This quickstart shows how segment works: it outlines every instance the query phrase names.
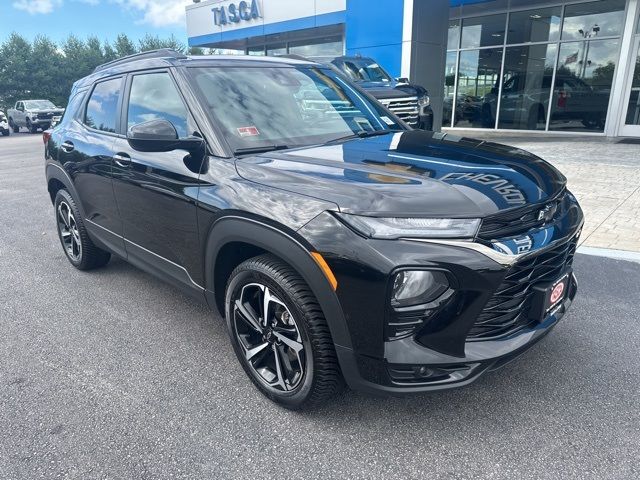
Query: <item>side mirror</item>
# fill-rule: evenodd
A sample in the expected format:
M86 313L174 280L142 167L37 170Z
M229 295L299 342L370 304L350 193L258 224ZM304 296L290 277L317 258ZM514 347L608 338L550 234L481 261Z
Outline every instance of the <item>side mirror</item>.
M132 126L128 131L127 136L128 143L134 150L144 152L167 152L180 149L186 150L190 152L194 152L203 147L204 142L202 138L194 136L182 139L179 138L176 128L172 123L164 119L159 119L146 122Z
M405 77L399 77L395 80L399 83L403 83L407 84L409 83L409 79Z

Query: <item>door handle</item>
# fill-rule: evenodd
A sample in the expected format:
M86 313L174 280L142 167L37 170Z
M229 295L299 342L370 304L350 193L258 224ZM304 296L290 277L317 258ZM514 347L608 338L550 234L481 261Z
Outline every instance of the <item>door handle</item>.
M74 148L75 148L73 143L69 141L66 141L60 145L60 148L66 153L68 153L74 150Z
M128 154L124 153L118 153L113 156L113 159L115 163L121 167L128 167L131 163L131 158Z

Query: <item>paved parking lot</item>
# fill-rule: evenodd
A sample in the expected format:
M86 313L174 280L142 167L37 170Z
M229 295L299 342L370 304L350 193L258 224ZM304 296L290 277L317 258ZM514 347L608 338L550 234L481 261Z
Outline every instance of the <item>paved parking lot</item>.
M40 135L22 134L0 139L0 299L0 479L72 478L76 479L351 478L419 479L516 478L632 479L640 477L640 356L637 349L640 342L640 264L580 255L575 260L581 290L572 310L550 336L519 360L461 390L407 398L374 398L348 392L313 413L291 413L268 402L253 388L233 356L221 319L161 282L117 259L102 270L84 274L71 268L64 256L54 230L53 213L45 187Z

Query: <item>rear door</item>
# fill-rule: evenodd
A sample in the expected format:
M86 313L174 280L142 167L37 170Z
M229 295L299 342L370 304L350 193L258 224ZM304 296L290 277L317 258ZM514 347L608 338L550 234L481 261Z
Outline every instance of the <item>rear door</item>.
M186 150L177 150L166 152L142 152L132 149L125 137L117 137L114 146L113 178L115 196L123 223L125 242L129 261L151 270L176 283L199 289L202 282L202 261L199 244L196 211L199 172L203 159L194 160ZM166 119L175 126L179 136L183 138L199 133L171 74L168 70L155 70L130 75L127 82L122 118L122 134L134 125L157 119Z
M72 180L85 213L85 224L92 236L97 238L113 251L124 256L123 228L116 205L111 176L114 142L118 137L117 133L120 119L119 112L124 84L124 77L117 77L99 81L86 95L78 114L55 130L55 137L58 147L58 161L67 174Z

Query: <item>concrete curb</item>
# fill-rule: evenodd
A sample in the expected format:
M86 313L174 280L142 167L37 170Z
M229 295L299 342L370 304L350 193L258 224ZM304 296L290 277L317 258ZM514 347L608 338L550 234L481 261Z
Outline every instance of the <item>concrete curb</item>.
M577 253L589 255L605 257L635 262L640 263L640 252L636 252L603 248L590 247L582 246L577 249Z

